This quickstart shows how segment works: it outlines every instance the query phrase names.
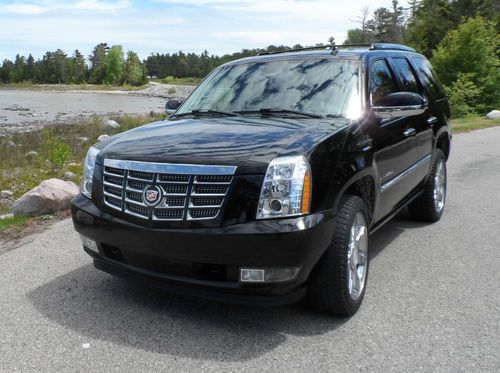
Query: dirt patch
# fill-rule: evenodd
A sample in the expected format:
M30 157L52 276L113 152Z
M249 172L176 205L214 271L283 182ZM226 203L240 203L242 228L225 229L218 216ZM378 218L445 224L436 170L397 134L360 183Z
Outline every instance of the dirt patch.
M71 216L71 212L69 209L52 215L47 215L33 218L22 224L12 226L0 231L0 256L6 252L21 246L31 241L27 238L32 235L44 231L56 222L67 218Z

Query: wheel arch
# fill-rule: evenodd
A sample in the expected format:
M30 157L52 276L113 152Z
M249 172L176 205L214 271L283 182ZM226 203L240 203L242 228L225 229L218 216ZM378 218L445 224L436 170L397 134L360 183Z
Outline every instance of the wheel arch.
M441 131L437 133L436 138L435 147L433 148L437 149L441 149L445 155L445 159L448 160L450 154L451 146L450 135L448 131L447 131L445 127L443 127Z
M375 174L372 168L367 168L351 177L344 185L335 199L333 208L336 213L340 206L341 202L345 195L354 195L360 197L366 204L369 210L370 215L368 218L370 225L373 223L374 212L378 201L378 196L376 186L376 181Z

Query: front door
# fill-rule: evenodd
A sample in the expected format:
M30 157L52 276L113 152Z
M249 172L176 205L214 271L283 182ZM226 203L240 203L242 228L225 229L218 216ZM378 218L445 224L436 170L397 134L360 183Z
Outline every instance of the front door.
M378 185L380 196L375 221L379 220L394 210L398 203L415 188L418 182L415 178L414 169L419 160L415 148L415 130L412 117L402 117L400 118L378 119L372 125L369 130L374 154L374 163L379 175ZM374 61L370 69L369 87L370 101L373 106L377 106L377 102L388 94L401 91L394 75L385 57Z
M421 182L428 175L431 163L430 160L432 151L433 139L433 126L437 121L437 117L432 116L432 105L422 114L408 118L412 128L415 130L414 137L414 144L417 160L420 167L416 167L413 173L416 183ZM392 57L389 61L396 74L401 91L417 93L427 98L430 103L433 101L429 96L428 90L424 88L427 84L421 80L419 84L414 70L408 60L402 55L397 57Z

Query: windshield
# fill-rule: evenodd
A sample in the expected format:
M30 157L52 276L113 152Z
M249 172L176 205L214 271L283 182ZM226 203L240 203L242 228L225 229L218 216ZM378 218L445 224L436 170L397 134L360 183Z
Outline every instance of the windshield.
M319 115L349 117L352 111L359 111L360 106L358 76L358 60L335 60L323 58L309 59L280 60L276 61L247 63L224 66L216 70L197 88L176 113L177 115L198 110L210 110L229 113L233 112L258 112L263 109L273 109L290 110Z

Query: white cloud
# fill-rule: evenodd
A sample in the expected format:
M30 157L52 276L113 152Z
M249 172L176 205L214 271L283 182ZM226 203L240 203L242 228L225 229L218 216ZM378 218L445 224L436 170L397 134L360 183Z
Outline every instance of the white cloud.
M40 14L45 12L48 10L45 7L33 4L9 4L5 6L5 10L10 13L19 14L24 14L29 15Z
M58 1L42 0L35 3L12 3L5 5L4 10L9 13L23 15L36 15L48 12L69 10L94 11L116 11L131 8L132 4L130 0L122 0L109 2L109 1L94 0L66 1Z
M67 6L71 9L91 10L104 11L114 11L131 7L131 2L126 0L118 1L112 3L95 0L82 0Z

